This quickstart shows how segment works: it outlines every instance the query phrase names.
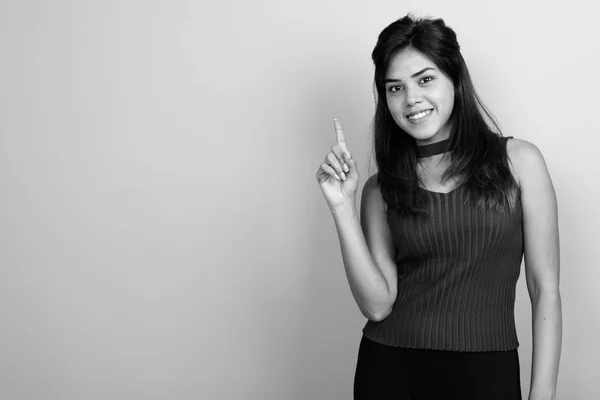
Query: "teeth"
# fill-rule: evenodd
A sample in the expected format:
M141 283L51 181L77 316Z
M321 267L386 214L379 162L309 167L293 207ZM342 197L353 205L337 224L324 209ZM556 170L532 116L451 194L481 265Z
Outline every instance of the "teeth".
M415 115L409 116L408 119L413 120L421 119L422 118L430 114L431 110L427 110L419 113Z

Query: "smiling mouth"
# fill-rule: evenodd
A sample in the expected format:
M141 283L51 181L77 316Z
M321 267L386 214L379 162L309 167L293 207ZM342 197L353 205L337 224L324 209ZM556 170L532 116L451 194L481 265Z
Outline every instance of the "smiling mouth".
M407 115L406 118L410 120L411 121L418 121L430 115L433 110L434 109L429 109L420 112Z

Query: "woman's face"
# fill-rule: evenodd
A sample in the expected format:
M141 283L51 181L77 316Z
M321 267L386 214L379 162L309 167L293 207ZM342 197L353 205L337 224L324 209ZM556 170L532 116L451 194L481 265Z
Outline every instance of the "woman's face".
M395 122L407 133L416 139L418 145L424 145L440 141L449 138L450 132L449 118L452 112L454 104L454 86L451 80L428 58L421 53L411 48L406 48L393 57L389 65L385 79L385 86L388 108Z

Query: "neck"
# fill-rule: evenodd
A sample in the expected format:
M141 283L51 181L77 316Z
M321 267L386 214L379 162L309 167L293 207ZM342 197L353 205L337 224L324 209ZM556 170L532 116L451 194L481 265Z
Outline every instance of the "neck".
M417 146L415 149L416 155L418 159L430 157L435 155L442 154L448 151L449 144L450 142L450 138L433 143L421 146Z

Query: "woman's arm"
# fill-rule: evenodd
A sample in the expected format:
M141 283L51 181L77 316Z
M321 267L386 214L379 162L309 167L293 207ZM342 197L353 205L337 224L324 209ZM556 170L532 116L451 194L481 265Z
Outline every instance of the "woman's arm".
M395 250L387 222L384 203L376 181L376 175L372 175L365 184L362 194L361 209L361 222L359 219L355 204L343 205L332 210L340 242L343 261L348 281L354 298L362 314L367 318L374 321L380 321L386 318L391 311L397 295L397 269L393 259Z
M562 310L559 286L560 254L556 195L543 156L537 147L531 143L523 140L515 140L510 149L511 159L516 170L521 190L521 198L523 209L524 252L526 281L532 307L532 321L533 347L531 377L529 400L555 400L562 339Z

